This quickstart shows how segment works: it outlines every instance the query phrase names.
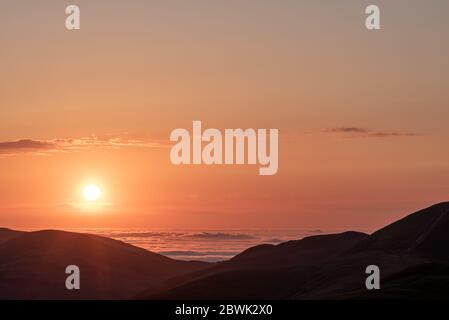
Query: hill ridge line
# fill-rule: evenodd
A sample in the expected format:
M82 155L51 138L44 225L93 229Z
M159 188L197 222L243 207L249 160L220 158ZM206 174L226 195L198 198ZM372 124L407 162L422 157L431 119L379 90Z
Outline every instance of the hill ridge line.
M431 224L414 242L407 250L407 252L410 252L416 249L427 237L433 230L435 228L445 215L447 215L449 211L444 209L441 209L442 212L440 214Z

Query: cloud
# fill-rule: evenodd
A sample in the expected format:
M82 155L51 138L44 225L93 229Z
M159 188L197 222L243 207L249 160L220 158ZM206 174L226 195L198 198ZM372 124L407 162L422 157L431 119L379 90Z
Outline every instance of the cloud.
M417 133L406 132L386 131L375 131L359 127L339 127L335 128L331 128L323 131L329 133L343 134L350 137L355 138L379 138L400 137L409 137L418 136Z
M23 140L12 141L0 142L0 153L21 152L33 151L42 150L52 150L55 146L53 143L45 141L34 140L28 139L21 139Z
M216 232L218 233L210 232L200 232L202 233L197 233L186 236L186 237L193 238L204 239L225 240L229 239L238 240L245 240L256 239L258 238L248 234L234 233L228 233Z
M381 138L386 137L411 137L420 135L416 133L404 132L373 132L368 135L372 137L377 137Z
M221 255L228 256L234 256L240 252L236 251L206 251L202 252L198 251L189 251L176 250L172 251L158 251L158 253L163 255L170 256L194 256L198 257L209 256L223 256Z
M151 232L112 232L107 234L108 237L117 238L152 238L171 237L169 236L175 237L183 235L181 234L183 233L169 232L153 232L149 231Z
M344 133L366 133L367 131L367 130L362 128L356 127L341 127L337 128L332 128L325 131L327 132Z
M102 137L102 138L92 135L92 136L77 138L60 138L48 140L41 140L23 139L15 141L8 141L0 142L0 154L7 155L11 155L24 153L39 154L48 154L54 152L71 152L96 149L116 149L129 147L140 148L157 148L166 147L168 144L161 141L154 141L134 139L129 139L121 137Z

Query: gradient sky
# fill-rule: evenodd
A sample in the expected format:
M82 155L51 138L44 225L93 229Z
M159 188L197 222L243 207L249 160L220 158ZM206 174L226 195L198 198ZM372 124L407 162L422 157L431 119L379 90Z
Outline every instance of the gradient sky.
M2 0L0 9L0 226L17 228L80 227L263 228L331 228L373 230L422 207L449 199L449 152L446 147L449 136L449 18L449 1L390 1L228 1L183 0L161 1L46 1ZM169 133L176 128L191 128L192 120L201 120L206 128L278 128L280 133L279 172L274 176L259 176L255 166L173 166L169 160ZM85 210L80 195L82 186L93 181L103 188L102 204L95 210ZM364 26L364 7L374 3L380 5L382 31L367 31ZM74 2L81 8L81 31L65 30L65 6Z

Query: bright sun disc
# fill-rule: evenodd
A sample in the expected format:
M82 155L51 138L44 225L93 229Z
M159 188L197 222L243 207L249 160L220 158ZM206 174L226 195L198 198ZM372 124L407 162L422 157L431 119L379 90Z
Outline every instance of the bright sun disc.
M101 194L101 190L98 186L94 185L87 185L83 190L83 195L85 199L86 200L90 202L96 201L100 198Z

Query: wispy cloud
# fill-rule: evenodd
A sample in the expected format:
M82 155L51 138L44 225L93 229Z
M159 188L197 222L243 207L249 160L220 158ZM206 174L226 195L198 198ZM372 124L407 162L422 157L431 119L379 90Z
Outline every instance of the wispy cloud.
M0 142L0 153L7 153L28 152L35 151L50 150L55 149L56 145L52 143L47 141L43 141L27 139L21 139L23 140L12 141Z
M418 136L419 134L411 132L384 131L377 131L359 127L351 127L340 127L332 128L324 130L325 133L330 133L339 134L354 138L379 138L400 137L407 137Z
M356 127L339 127L337 128L333 128L325 130L326 132L343 133L367 133L367 130L362 128Z
M0 142L0 155L10 155L26 153L37 154L46 154L54 152L71 152L96 149L111 149L128 148L132 147L137 148L159 148L164 147L168 144L162 141L156 141L133 139L129 139L121 137L98 137L93 135L88 137L76 138L61 138L45 140L22 139L14 141L6 141Z

